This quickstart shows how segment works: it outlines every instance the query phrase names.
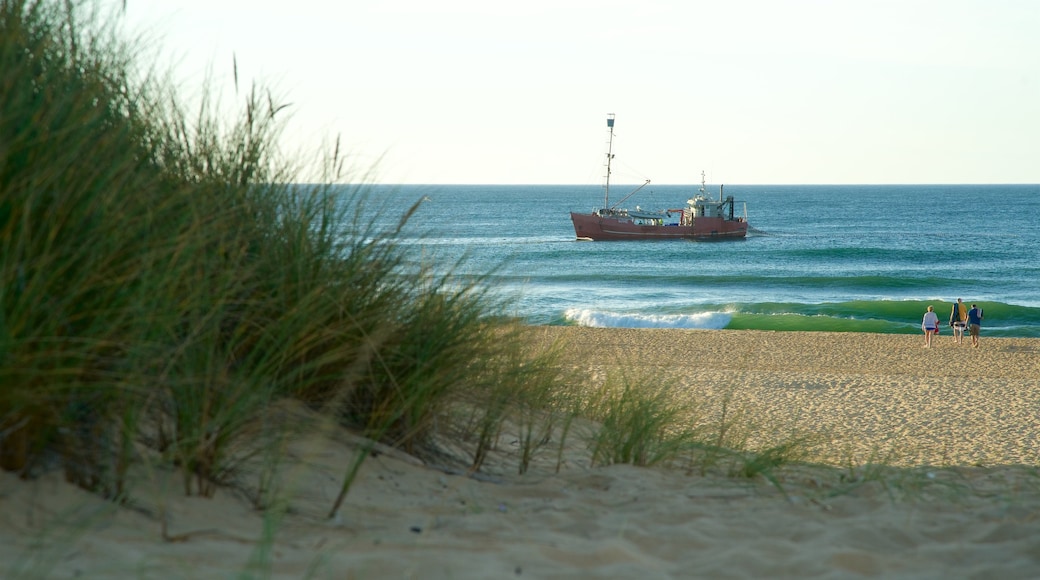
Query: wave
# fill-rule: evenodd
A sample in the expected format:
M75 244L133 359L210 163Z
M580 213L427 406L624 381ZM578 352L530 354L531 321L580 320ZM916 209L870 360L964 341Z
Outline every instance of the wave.
M692 314L649 314L615 313L584 309L573 308L565 311L564 318L567 322L573 325L593 327L622 328L676 328L699 329L725 329L731 320L731 314L720 312L704 312Z
M919 333L922 318L927 306L932 305L943 322L948 318L953 302L909 300L880 300L874 301L858 300L854 301L814 304L769 302L738 304L699 305L681 312L616 312L586 308L570 308L563 313L562 324L597 327L642 328L729 329L758 330L854 332L897 334ZM999 303L980 303L984 310L983 334L987 336L1040 338L1040 308Z

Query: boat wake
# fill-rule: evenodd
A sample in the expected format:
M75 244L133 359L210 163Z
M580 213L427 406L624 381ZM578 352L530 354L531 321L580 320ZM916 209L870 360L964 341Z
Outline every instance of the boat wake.
M721 312L710 312L691 314L661 315L647 314L625 314L573 308L565 311L564 316L566 320L579 326L610 328L652 328L723 329L728 325L732 317L730 314Z

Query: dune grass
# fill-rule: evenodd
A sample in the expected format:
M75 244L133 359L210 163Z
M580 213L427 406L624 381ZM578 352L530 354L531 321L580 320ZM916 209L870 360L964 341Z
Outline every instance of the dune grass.
M582 414L597 422L598 428L589 436L592 464L607 465L620 463L647 466L674 459L692 447L697 440L697 433L687 421L690 410L676 400L668 383L662 383L657 377L651 380L631 378L623 374L608 376L601 389L590 398Z
M0 5L0 82L0 229L4 245L0 266L0 467L28 477L58 463L74 483L108 496L122 496L136 444L143 443L182 471L184 492L206 496L232 479L240 464L264 450L256 441L278 441L278 433L257 431L274 400L296 398L366 436L415 452L428 440L432 423L452 396L463 390L469 399L489 400L492 385L516 385L532 361L516 357L508 340L495 339L504 327L500 301L481 288L480 280L459 284L448 270L409 263L397 240L421 204L400 208L400 223L382 230L367 218L365 189L331 184L299 185L294 167L280 156L276 145L286 111L268 91L249 89L237 119L225 121L205 97L197 111L186 112L169 86L134 67L134 47L123 42L90 3L3 1ZM333 155L328 175L343 163Z

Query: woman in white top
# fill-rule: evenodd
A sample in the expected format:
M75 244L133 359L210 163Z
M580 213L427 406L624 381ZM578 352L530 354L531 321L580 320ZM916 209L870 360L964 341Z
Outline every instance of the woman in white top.
M929 348L931 344L932 336L938 332L938 319L937 315L934 311L933 306L928 306L922 322L922 328L925 334L925 342L924 347Z

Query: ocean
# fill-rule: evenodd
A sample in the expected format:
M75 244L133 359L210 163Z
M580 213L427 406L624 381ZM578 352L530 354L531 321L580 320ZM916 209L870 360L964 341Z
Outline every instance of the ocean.
M532 324L625 327L919 333L925 308L931 304L945 323L957 298L984 308L983 337L1040 337L1040 185L725 185L724 192L736 198L738 214L745 210L752 230L745 240L724 242L656 241L589 242L576 240L569 213L602 207L603 187L592 185L373 185L365 206L379 219L395 222L415 201L424 200L406 227L403 241L411 259L466 276L483 276L495 295L509 299L508 313ZM683 206L700 186L649 185L622 206L652 209ZM611 185L612 204L637 186ZM718 186L708 186L708 194L718 195Z

